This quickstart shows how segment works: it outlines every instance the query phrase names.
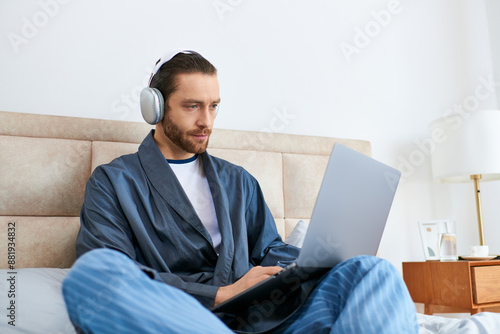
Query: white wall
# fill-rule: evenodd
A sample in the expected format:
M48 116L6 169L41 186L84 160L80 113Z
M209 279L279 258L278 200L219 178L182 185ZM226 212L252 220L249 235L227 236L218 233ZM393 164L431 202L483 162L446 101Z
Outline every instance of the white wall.
M500 1L494 0L485 0L486 6L487 19L489 30L489 34L492 53L493 69L495 75L496 81L500 81L500 20L497 18L500 13ZM500 89L497 89L497 101L500 101Z
M150 0L142 1L120 0L97 1L57 0L26 0L21 2L1 1L0 10L0 110L122 120L141 121L137 100L140 88L145 84L154 61L169 49L180 47L198 50L218 67L223 102L216 123L217 128L277 131L288 133L366 139L372 141L374 157L403 170L404 174L382 242L380 254L399 268L403 260L424 260L416 221L449 218L458 222L459 253L466 254L469 245L478 243L472 185L441 185L431 182L430 159L425 153L429 137L428 124L464 102L482 82L493 75L492 52L492 41L488 21L498 20L499 12L486 11L484 2L475 0L416 1L376 0L343 1L255 0L190 0L180 1ZM500 192L500 182L483 183L485 231L493 253L500 254L499 231L500 207L494 203ZM476 108L497 108L496 90Z

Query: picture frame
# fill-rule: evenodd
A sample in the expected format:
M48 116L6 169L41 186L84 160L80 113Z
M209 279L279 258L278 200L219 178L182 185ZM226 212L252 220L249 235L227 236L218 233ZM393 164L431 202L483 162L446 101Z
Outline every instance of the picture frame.
M426 260L440 260L439 251L439 237L440 233L446 232L447 226L449 226L451 221L447 220L430 220L426 221L418 221L419 228L424 254Z

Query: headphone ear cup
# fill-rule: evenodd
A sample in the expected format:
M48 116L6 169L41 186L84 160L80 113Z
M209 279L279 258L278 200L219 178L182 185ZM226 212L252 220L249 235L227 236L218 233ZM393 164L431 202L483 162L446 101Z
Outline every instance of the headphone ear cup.
M158 89L154 88L147 87L142 90L140 96L140 104L141 112L143 117L146 122L152 125L159 123L163 119L164 115L164 99L161 93Z

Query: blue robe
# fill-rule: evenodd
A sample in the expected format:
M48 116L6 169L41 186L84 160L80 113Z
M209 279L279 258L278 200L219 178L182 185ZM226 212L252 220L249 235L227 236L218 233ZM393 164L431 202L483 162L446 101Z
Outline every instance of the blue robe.
M232 284L254 266L283 265L294 262L300 250L284 243L278 234L272 214L266 204L258 181L242 168L206 153L200 154L213 199L222 239L219 256L215 251L209 234L195 212L182 187L153 139L153 130L140 145L138 152L120 157L108 164L97 167L88 181L81 213L81 227L77 237L76 248L77 257L94 248L108 248L120 251L136 262L139 267L153 278L180 289L193 296L206 307L210 308L213 304L218 287Z

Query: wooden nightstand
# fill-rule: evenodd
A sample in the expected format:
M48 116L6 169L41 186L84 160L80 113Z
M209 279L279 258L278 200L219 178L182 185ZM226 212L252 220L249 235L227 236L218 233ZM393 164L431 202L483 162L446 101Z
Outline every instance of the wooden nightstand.
M460 260L452 262L429 261L423 262L403 262L403 277L414 303L424 303L424 314L430 314L437 312L469 312L473 314L481 312L486 308L500 306L500 260L484 261L464 261ZM442 306L452 307L446 310Z

